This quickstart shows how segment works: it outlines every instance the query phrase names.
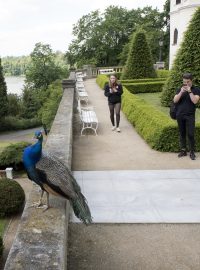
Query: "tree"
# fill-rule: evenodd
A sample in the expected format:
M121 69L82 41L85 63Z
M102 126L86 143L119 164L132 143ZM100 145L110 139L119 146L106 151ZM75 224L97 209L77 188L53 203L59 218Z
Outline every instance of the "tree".
M7 111L7 88L3 73L3 69L1 63L1 57L0 60L0 123L6 115Z
M147 30L147 37L152 48L154 61L158 60L159 48L158 43L162 26L161 17L159 11L150 7L146 7L142 9L136 9L128 10L124 8L115 6L109 6L102 14L98 11L94 11L88 14L83 16L73 28L73 34L75 38L71 43L66 54L70 65L80 67L84 64L92 63L98 66L105 66L118 65L122 56L124 62L125 55L122 52L124 45L128 43L130 35L135 32L138 27L139 26L143 25L143 28Z
M27 68L25 75L26 75L26 79L25 81L27 85L31 85L33 88L40 89L47 89L50 84L57 79L60 78L61 70L61 68L55 64L55 55L52 51L52 50L48 44L37 43L33 51L30 56L31 56L31 60L30 64Z
M153 67L153 62L151 53L146 37L145 32L142 30L138 30L138 32L133 36L131 44L129 50L129 52L126 64L122 74L122 78L125 79L143 78L147 78L156 77L156 73Z
M177 88L181 85L182 81L182 77L183 73L188 72L192 73L194 77L194 84L200 85L200 27L200 9L199 7L193 16L187 29L184 36L183 41L178 51L171 70L170 75L164 86L161 98L161 103L165 106L169 106L176 92Z
M17 116L21 114L21 101L19 96L15 94L8 94L7 97L8 100L7 113L8 116Z
M163 40L162 55L163 60L165 63L165 65L166 69L169 65L169 54L170 36L170 0L166 0L164 7L164 11L161 13L161 17L162 27L163 31L160 38Z

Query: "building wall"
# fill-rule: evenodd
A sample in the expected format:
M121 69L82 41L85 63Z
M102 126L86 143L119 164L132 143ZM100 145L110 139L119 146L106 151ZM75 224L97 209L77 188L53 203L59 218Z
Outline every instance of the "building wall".
M170 5L170 64L170 68L171 68L177 51L183 39L184 33L185 32L194 13L197 7L200 7L200 0L181 0L181 4L176 4L176 0L171 0ZM174 30L177 29L178 31L178 39L177 44L173 44L174 40Z

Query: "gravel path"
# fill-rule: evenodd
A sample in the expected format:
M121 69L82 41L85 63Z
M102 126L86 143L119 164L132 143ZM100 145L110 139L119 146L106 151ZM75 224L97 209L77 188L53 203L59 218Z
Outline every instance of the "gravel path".
M93 224L87 227L81 224L71 224L69 225L68 270L200 270L200 224ZM121 117L121 133L112 132L109 117L107 102L103 95L103 91L97 86L94 79L85 82L87 92L89 96L90 102L97 114L100 123L99 124L98 136L88 135L80 137L80 128L78 125L78 118L75 118L75 132L73 146L73 162L72 166L74 171L101 170L140 170L163 169L190 169L199 168L200 157L198 152L196 161L191 161L188 156L178 160L176 153L163 153L152 150L137 133L124 116L122 112Z

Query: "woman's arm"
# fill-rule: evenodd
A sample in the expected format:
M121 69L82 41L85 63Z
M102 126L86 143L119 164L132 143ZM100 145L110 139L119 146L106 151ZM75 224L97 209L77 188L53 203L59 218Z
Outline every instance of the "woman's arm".
M110 88L108 84L106 84L104 88L104 94L107 98L108 97L113 93L110 93Z

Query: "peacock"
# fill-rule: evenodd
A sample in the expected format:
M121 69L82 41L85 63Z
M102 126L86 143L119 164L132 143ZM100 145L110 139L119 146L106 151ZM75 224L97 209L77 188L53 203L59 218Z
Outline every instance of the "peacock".
M39 185L42 191L39 203L35 204L35 206L40 207L42 204L42 198L45 191L47 195L47 200L46 211L49 207L49 194L51 194L62 197L69 200L75 214L83 223L88 224L92 223L92 219L89 207L87 203L86 199L82 193L81 194L81 189L71 172L63 162L54 155L52 153L43 151L42 148L43 136L42 131L36 131L34 136L38 141L34 144L25 148L23 154L23 163L29 179Z

